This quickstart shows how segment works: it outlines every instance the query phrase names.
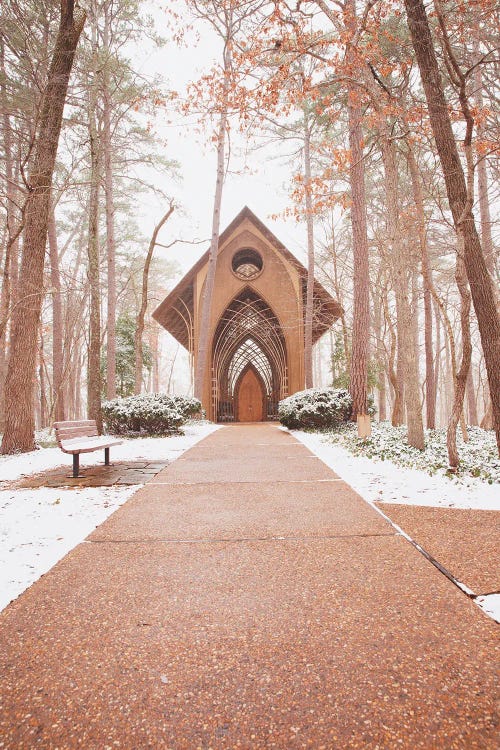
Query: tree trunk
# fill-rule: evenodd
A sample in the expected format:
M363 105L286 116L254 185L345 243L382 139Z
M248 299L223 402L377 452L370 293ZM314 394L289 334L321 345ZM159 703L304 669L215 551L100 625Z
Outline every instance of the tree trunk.
M430 30L423 0L405 0L409 27L426 97L431 124L444 176L449 203L456 231L463 237L465 267L478 323L492 400L492 409L498 449L500 454L500 369L498 365L500 358L500 319L491 278L486 265L472 211L472 200L467 187L450 119Z
M229 46L226 42L224 53L224 85L217 132L217 160L216 181L212 219L212 227L208 266L201 303L201 307L194 386L194 396L200 400L203 400L203 388L208 359L209 329L218 250L220 227L220 218L224 177L226 133L228 122L228 103L230 80L231 55ZM208 404L203 404L204 408L208 408Z
M363 153L363 139L361 122L362 112L356 91L349 91L348 109L350 158L351 214L354 273L353 274L353 288L354 292L352 342L350 369L350 393L353 401L352 416L353 420L359 415L367 414L368 347L370 318L369 320L369 264Z
M436 353L434 365L434 379L437 395L439 392L439 384L441 349L441 327L438 304L436 299L434 298L433 312L435 323L435 351ZM436 410L438 406L437 397L436 397Z
M38 359L39 363L38 374L40 394L39 403L39 424L38 422L39 429L43 429L48 425L49 417L49 413L45 382L45 372L44 349L43 344L44 340L43 336L42 325L40 325Z
M307 237L307 254L308 258L307 273L304 341L304 361L305 383L306 389L313 387L313 361L312 357L313 335L314 270L315 257L314 240L314 229L312 199L310 141L311 135L307 115L304 114L304 181Z
M61 288L59 266L59 260L54 210L52 207L49 216L48 234L49 244L51 285L53 321L52 342L52 358L53 376L52 381L53 399L52 416L54 421L63 421L65 417L63 382L64 367L63 356L63 329Z
M34 420L33 397L35 380L37 341L43 290L43 274L52 180L69 78L76 48L85 20L85 13L70 0L62 0L60 25L54 49L42 102L39 120L39 127L34 149L34 156L29 178L30 192L26 200L23 251L19 280L19 302L13 313L11 333L11 351L5 386L6 417L4 434L1 448L2 454L34 450Z
M88 126L89 135L91 168L90 183L88 238L87 252L88 256L88 275L90 290L90 334L88 351L87 374L87 410L88 418L97 421L98 433L102 434L101 387L101 327L100 304L100 264L99 241L99 196L101 156L96 118L97 101L96 78L95 68L97 61L95 18L93 18L93 77L89 89Z
M148 288L149 274L152 257L157 241L158 235L161 229L173 212L175 207L171 201L169 208L155 227L152 236L148 249L143 269L142 280L141 304L137 318L134 341L135 357L135 383L134 394L140 394L142 389L143 353L143 337L145 318L148 302Z
M459 457L456 444L456 432L463 410L467 379L470 367L472 348L470 332L469 316L471 303L464 263L462 248L459 246L457 257L456 278L461 300L461 308L460 315L462 339L462 361L455 378L455 387L453 407L447 431L447 445L449 464L450 468L456 470L459 464Z
M392 426L397 426L401 425L403 421L402 412L402 402L400 386L395 368L397 341L396 333L391 319L387 297L387 289L384 289L382 297L384 316L389 330L390 338L390 346L387 371L389 382L393 390L393 399L391 417L391 422Z
M488 193L488 180L486 160L484 157L479 157L477 165L478 181L478 198L480 214L481 240L486 266L492 278L496 279L495 251L492 236L492 227L489 198ZM481 113L484 107L482 72L480 64L476 64L474 71L474 81L475 103L477 108ZM485 128L483 118L479 116L477 127L477 137L479 141L483 141L485 134ZM476 58L480 57L478 50L476 49Z
M402 234L400 230L398 205L399 199L397 168L393 144L387 133L381 133L381 144L384 167L388 234L392 253L391 257L398 323L398 350L400 354L404 383L404 396L406 408L408 432L408 444L422 451L425 445L420 395L418 360L412 323L412 312L409 301L410 271L407 246L401 239Z
M107 271L107 319L106 330L107 334L106 361L106 395L108 399L116 398L116 255L114 216L115 212L114 199L111 130L111 97L108 68L109 60L104 61L103 86L103 123L102 140L104 160L104 175L106 226ZM104 9L104 49L109 58L110 16L109 5L106 2Z
M415 205L420 249L423 283L424 317L425 366L426 376L425 380L426 400L426 425L428 429L435 429L436 423L436 402L437 394L434 370L433 335L433 317L431 300L432 272L430 268L425 217L421 181L414 152L410 142L408 142L407 157L411 178L413 197Z
M469 417L468 422L470 425L477 426L479 422L477 410L477 404L472 370L472 366L471 366L468 373L466 389L467 393L468 411L468 415Z

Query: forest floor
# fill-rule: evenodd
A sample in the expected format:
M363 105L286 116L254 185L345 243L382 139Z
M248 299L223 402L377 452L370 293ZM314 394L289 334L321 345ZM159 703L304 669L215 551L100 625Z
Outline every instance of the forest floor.
M432 548L437 545L438 560L443 546L432 534L429 542L429 528L442 528L451 539L458 510L476 512L470 516L459 514L461 524L466 520L471 535L470 546L483 550L481 563L483 591L495 591L476 600L493 619L500 620L500 595L495 586L486 586L497 573L488 570L487 552L495 545L495 529L498 530L500 503L499 486L486 478L469 476L449 479L441 470L431 475L424 469L398 465L390 461L362 455L360 445L348 445L349 435L334 443L328 434L294 431L294 435L348 483L368 502L421 543L420 536ZM0 610L32 584L136 492L141 484L95 487L58 487L16 488L14 483L21 478L52 470L70 461L57 447L46 447L30 454L0 457ZM112 449L112 461L172 461L217 427L211 423L186 425L184 435L161 438L126 439L122 445ZM375 443L383 433L393 439L394 435L382 427L376 427ZM403 510L405 506L418 506L422 509L409 514ZM83 461L83 467L94 464L92 456ZM451 566L462 572L462 566L452 559ZM469 572L466 568L462 580L466 580Z

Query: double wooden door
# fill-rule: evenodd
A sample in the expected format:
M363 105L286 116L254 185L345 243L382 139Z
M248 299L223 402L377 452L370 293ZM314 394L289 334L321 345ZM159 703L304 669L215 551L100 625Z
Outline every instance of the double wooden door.
M238 410L237 408L238 421L243 422L259 422L264 420L264 395L261 383L253 368L249 368L244 374L240 382L238 390Z

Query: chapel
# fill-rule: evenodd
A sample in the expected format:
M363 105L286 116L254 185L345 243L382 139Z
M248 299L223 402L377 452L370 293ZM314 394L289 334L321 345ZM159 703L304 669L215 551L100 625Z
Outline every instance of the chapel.
M276 419L278 401L304 388L304 323L307 269L246 206L220 235L210 324L209 351L203 389L202 403L209 419L219 422L256 422ZM207 251L153 313L153 317L191 354L191 365L195 369L202 295L207 272L209 255ZM317 341L334 323L342 312L340 304L315 280L314 289L313 342Z

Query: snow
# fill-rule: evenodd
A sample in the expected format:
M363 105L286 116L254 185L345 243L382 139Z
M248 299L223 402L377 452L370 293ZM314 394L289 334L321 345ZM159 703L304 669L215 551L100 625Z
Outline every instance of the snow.
M10 489L0 490L0 611L54 565L136 492L140 485L126 487ZM126 439L122 445L113 448L112 460L174 460L186 450L215 430L218 426L208 423L186 424L183 435L160 438ZM0 480L14 480L30 474L52 469L67 463L67 457L57 448L45 448L28 454L0 457Z
M436 474L432 476L423 471L399 466L387 460L379 461L361 456L355 456L339 445L328 442L324 434L296 431L291 433L360 494L369 503L377 502L463 509L490 510L500 510L500 489L498 485L488 483L478 478L469 478L466 483L459 484L442 475Z
M481 608L487 614L493 619L500 624L500 593L491 594L477 597L475 601Z

